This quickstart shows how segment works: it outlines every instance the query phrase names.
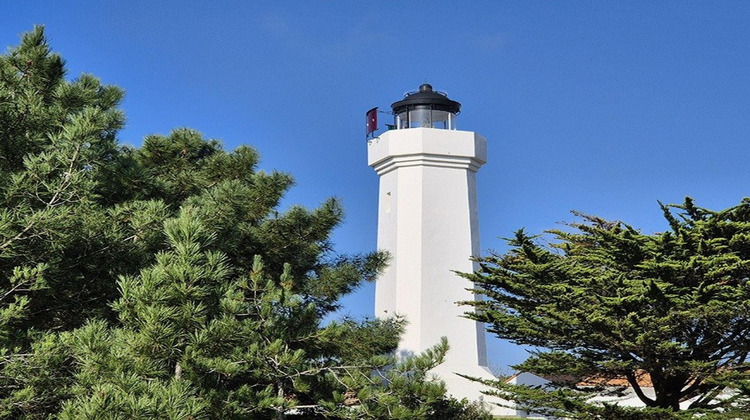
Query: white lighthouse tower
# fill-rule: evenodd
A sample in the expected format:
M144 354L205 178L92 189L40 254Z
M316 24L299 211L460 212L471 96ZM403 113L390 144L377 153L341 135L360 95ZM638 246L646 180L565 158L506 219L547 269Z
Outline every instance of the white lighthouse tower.
M368 142L368 164L379 174L378 249L388 251L391 256L388 267L376 281L375 315L382 318L399 314L406 317L408 324L398 349L400 355L416 354L437 344L442 336L448 337L450 347L445 362L434 371L446 384L449 393L458 399L481 400L483 385L462 378L455 373L488 379L495 379L486 366L486 352L483 325L461 316L468 309L455 303L475 299L475 295L466 289L473 285L453 272L472 272L476 268L470 257L480 253L477 206L476 171L486 162L486 139L473 132L456 130L456 120L461 104L436 91L428 84L422 84L417 92L408 93L403 100L391 104L396 126Z

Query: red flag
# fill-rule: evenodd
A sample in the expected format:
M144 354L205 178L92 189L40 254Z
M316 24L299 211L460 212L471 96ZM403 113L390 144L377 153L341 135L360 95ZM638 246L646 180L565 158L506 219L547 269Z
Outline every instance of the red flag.
M366 137L372 133L377 130L377 110L379 109L375 107L366 112Z

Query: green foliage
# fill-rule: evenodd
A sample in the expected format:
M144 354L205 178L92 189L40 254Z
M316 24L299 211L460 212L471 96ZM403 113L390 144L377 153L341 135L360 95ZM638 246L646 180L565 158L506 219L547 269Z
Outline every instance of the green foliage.
M87 316L107 314L107 298L114 296L114 281L100 281L111 277L106 261L114 258L123 246L111 246L121 240L121 234L108 222L107 211L96 191L103 178L102 168L111 162L116 152L115 133L122 125L123 115L116 107L123 95L118 88L101 85L95 77L84 75L72 82L65 82L62 58L50 52L41 27L23 37L21 45L0 58L0 220L0 312L0 335L6 348L29 346L26 333L30 327L64 329L72 328Z
M441 360L448 344L401 362L386 355L396 347L403 320L344 320L324 323L339 307L340 298L376 276L387 258L379 253L349 256L336 254L328 238L344 216L340 203L332 198L313 210L296 206L280 212L279 202L293 181L288 174L257 171L258 154L247 146L224 152L220 143L186 128L147 137L140 148L118 146L115 137L124 120L118 106L123 92L86 74L67 82L63 60L50 51L40 26L0 60L0 359L0 418L146 418L359 418L438 418L441 409L457 416L480 412L474 406L444 398L444 387L426 372Z
M154 265L142 270L138 276L120 278L121 298L112 305L120 316L121 327L107 329L103 323L95 321L67 336L77 366L75 399L66 403L62 413L63 418L87 418L87 413L102 409L126 418L147 418L169 401L180 402L170 408L195 418L276 418L308 410L306 415L349 418L429 418L443 405L457 412L469 406L459 403L448 406L443 385L429 378L427 371L440 363L447 348L445 341L433 350L398 363L382 354L393 349L403 323L396 321L336 322L323 326L315 303L294 292L295 282L288 264L278 278L270 277L261 256L255 256L250 272L243 274L232 268L224 255L210 249L215 238L201 223L193 208L185 207L177 218L164 223L170 248L159 254ZM393 340L383 340L381 334L389 335ZM347 402L346 395L355 397Z
M610 411L591 418L630 418L624 414L612 414L626 409L588 404L589 391L602 390L606 381L615 378L626 379L646 406L655 410L655 418L667 418L658 409L677 411L681 401L691 400L689 406L692 413L716 410L747 410L750 395L746 390L750 376L747 356L750 345L750 200L745 199L737 206L719 212L696 207L688 197L683 205L661 206L671 231L648 235L620 222L610 222L597 217L579 214L583 222L570 224L571 231L554 230L549 232L556 240L545 247L521 230L508 242L514 247L505 255L494 254L478 260L481 268L477 273L465 275L487 299L466 303L475 307L474 319L489 323L489 331L517 343L548 349L536 352L518 368L550 379L559 390L525 389L497 384L499 394L521 401L528 409L554 408L556 415L572 416ZM642 394L639 378L648 378L653 384L655 398ZM575 384L585 378L589 382L587 388ZM644 410L632 418L649 418Z

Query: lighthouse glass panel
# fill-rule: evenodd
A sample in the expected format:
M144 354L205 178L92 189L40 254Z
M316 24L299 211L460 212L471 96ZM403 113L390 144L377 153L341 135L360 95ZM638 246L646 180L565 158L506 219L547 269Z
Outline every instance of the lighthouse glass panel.
M440 129L455 129L455 114L445 111L432 110L432 127Z
M427 107L417 107L409 111L409 128L432 128L432 124L431 109Z
M456 115L448 111L432 110L426 107L417 107L395 115L395 125L396 129L418 128L431 128L456 130Z
M409 128L408 123L408 117L406 112L402 112L402 113L397 114L395 118L395 125L397 129L404 129Z

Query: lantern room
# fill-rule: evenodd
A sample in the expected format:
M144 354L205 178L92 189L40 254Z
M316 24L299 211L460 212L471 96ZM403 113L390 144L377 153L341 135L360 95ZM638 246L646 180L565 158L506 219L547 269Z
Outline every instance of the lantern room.
M408 92L403 100L393 103L391 107L395 118L395 129L421 128L431 128L456 130L456 117L460 112L461 104L448 98L445 93L433 90L431 84L422 84L417 92Z

